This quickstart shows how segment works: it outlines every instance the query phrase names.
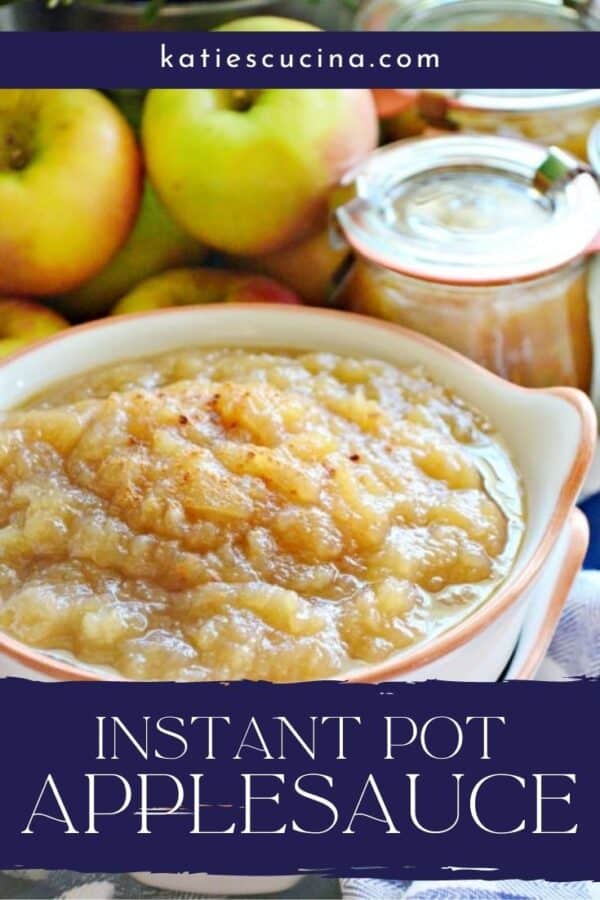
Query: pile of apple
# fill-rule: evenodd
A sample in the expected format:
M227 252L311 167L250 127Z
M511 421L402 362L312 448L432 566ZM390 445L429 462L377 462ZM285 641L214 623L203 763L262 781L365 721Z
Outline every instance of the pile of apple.
M326 302L327 287L345 252L330 246L326 229L331 194L343 175L377 145L378 125L372 93L366 90L196 90L151 90L144 99L139 128L135 130L112 99L95 90L0 90L0 353L6 353L70 324L106 314L139 311L165 306L223 301Z

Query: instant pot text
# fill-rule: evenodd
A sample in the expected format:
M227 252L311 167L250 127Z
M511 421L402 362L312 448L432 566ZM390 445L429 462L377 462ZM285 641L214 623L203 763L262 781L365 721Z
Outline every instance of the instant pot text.
M352 759L362 744L357 739L366 724L360 715L292 716L193 715L187 718L175 715L129 717L96 715L94 745L82 749L90 758L89 771L83 773L76 810L62 789L60 777L51 772L33 789L20 833L34 836L43 821L66 834L107 835L116 818L132 817L137 835L151 835L157 822L171 819L173 835L182 830L191 835L283 835L291 831L303 835L321 835L334 831L346 836L374 827L391 836L414 830L430 835L447 835L469 818L469 824L488 834L502 836L525 832L535 835L574 835L578 828L572 807L577 781L575 772L507 772L495 765L495 745L511 724L504 715L431 716L422 720L408 715L386 715L369 724L370 758ZM451 771L421 773L413 764L419 759L453 764ZM485 774L474 775L467 764L461 771L461 759L467 754L486 765ZM224 781L215 777L219 762L236 763L235 774ZM337 781L343 767L353 762L353 783ZM501 791L511 813L498 816L496 800ZM137 759L140 771L119 770L120 761ZM169 762L186 761L186 774L169 772ZM293 757L295 765L292 775L285 764ZM306 760L298 775L298 758ZM431 796L438 799L432 814ZM87 798L82 813L81 794Z

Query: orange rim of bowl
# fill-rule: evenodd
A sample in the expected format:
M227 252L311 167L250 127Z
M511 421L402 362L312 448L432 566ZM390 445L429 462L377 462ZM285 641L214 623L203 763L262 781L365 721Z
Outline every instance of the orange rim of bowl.
M22 349L0 361L0 370L50 345L67 341L81 333L99 329L118 327L119 323L135 320L163 319L184 313L196 314L202 310L210 312L227 307L232 315L260 311L293 317L302 316L368 323L369 327L402 336L460 365L475 377L491 383L500 384L505 391L558 397L575 409L580 421L581 431L578 451L563 484L547 526L526 566L516 577L508 576L505 582L490 599L460 622L424 644L374 666L367 666L341 680L351 683L374 683L392 679L423 667L461 647L498 618L521 597L534 581L568 519L593 458L597 432L597 421L591 401L582 391L571 387L529 388L511 383L451 349L423 335L393 323L345 311L270 303L227 303L168 308L98 320L70 328ZM48 651L30 647L0 631L0 650L25 667L55 679L89 681L129 681L118 674L94 672L49 655Z

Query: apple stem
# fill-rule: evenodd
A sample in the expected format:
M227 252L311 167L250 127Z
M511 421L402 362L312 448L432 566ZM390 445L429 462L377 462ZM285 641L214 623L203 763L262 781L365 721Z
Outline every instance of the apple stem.
M247 111L252 105L253 100L251 92L245 89L234 89L231 93L234 108L238 111Z
M5 137L5 144L7 156L8 167L13 170L18 171L26 167L29 160L28 153L19 142L15 135L10 132Z

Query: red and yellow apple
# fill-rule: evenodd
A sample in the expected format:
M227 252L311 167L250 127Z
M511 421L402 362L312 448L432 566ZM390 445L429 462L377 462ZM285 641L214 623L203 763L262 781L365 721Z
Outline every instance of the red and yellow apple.
M187 90L153 90L147 96L142 119L142 140L150 179L172 216L199 240L232 255L251 256L275 252L325 227L329 192L341 177L377 145L378 125L371 91L359 89L247 90L191 89Z
M309 304L325 306L329 303L337 283L337 277L351 254L350 247L333 246L328 229L323 229L315 234L291 246L276 252L258 257L236 259L235 264L275 278L295 291Z
M69 323L57 313L44 306L18 298L0 298L0 357L6 356L32 343L50 336L54 333L69 327Z
M140 196L140 159L133 132L116 107L102 94L93 90L36 90L2 89L0 95L0 291L6 294L48 296L71 290L99 272L124 242L135 220Z
M177 225L168 214L150 184L146 181L141 207L136 223L125 244L102 271L93 279L74 291L61 297L58 302L59 308L73 319L92 318L102 314L140 282L168 269L201 263L206 255L206 249Z
M373 94L380 122L382 137L385 142L421 135L427 127L427 123L421 114L418 101L419 93L414 90L374 89Z
M247 303L251 302L300 304L301 300L293 291L271 279L257 274L199 267L195 268L173 270L160 274L141 283L122 299L112 310L113 315L147 311L175 306L184 306L223 302Z

